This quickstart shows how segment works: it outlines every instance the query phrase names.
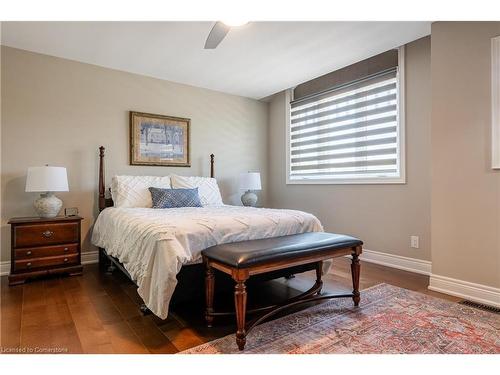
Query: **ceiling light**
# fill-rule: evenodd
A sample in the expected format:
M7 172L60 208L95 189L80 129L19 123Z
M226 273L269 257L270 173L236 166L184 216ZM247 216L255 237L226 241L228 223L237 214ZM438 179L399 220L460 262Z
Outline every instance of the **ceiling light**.
M250 21L238 19L229 19L231 20L220 21L223 23L227 26L232 27L237 27L242 26L248 23Z

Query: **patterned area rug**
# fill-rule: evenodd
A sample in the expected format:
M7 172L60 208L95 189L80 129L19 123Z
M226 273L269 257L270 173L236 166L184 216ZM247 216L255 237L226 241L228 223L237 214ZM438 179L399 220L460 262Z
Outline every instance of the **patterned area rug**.
M180 354L206 354L229 353L257 354L272 353L307 353L311 354L332 353L500 353L500 314L481 310L385 284L380 284L361 292L361 308L354 308L351 299L339 299L330 301L260 325L250 332L244 352L239 352L236 346L234 334L207 343L185 351Z

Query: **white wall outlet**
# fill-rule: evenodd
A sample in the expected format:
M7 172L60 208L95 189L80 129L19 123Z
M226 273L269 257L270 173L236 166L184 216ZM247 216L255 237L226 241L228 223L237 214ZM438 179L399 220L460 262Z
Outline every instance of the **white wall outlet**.
M413 248L417 248L418 250L419 246L419 237L417 236L411 236L410 239L410 246Z

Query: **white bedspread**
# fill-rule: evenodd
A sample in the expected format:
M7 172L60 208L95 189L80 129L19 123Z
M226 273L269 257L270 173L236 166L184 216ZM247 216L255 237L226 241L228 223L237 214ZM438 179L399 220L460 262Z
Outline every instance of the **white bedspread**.
M201 250L218 244L288 235L306 232L323 231L321 223L315 216L301 211L230 206L218 207L161 209L143 208L108 208L101 212L93 228L92 243L96 246L104 248L111 255L119 259L138 286L138 292L150 310L163 319L167 317L169 303L177 282L176 275L184 264L201 261Z

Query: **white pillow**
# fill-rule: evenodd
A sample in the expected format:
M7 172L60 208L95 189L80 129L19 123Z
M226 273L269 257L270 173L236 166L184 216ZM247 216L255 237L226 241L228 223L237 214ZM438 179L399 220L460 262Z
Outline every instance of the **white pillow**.
M215 178L201 177L187 177L174 175L170 175L172 188L198 188L199 195L202 206L222 206L223 204L221 194L217 182Z
M111 193L115 208L116 207L135 207L152 208L152 198L148 187L165 188L170 188L170 176L113 176L111 184Z

